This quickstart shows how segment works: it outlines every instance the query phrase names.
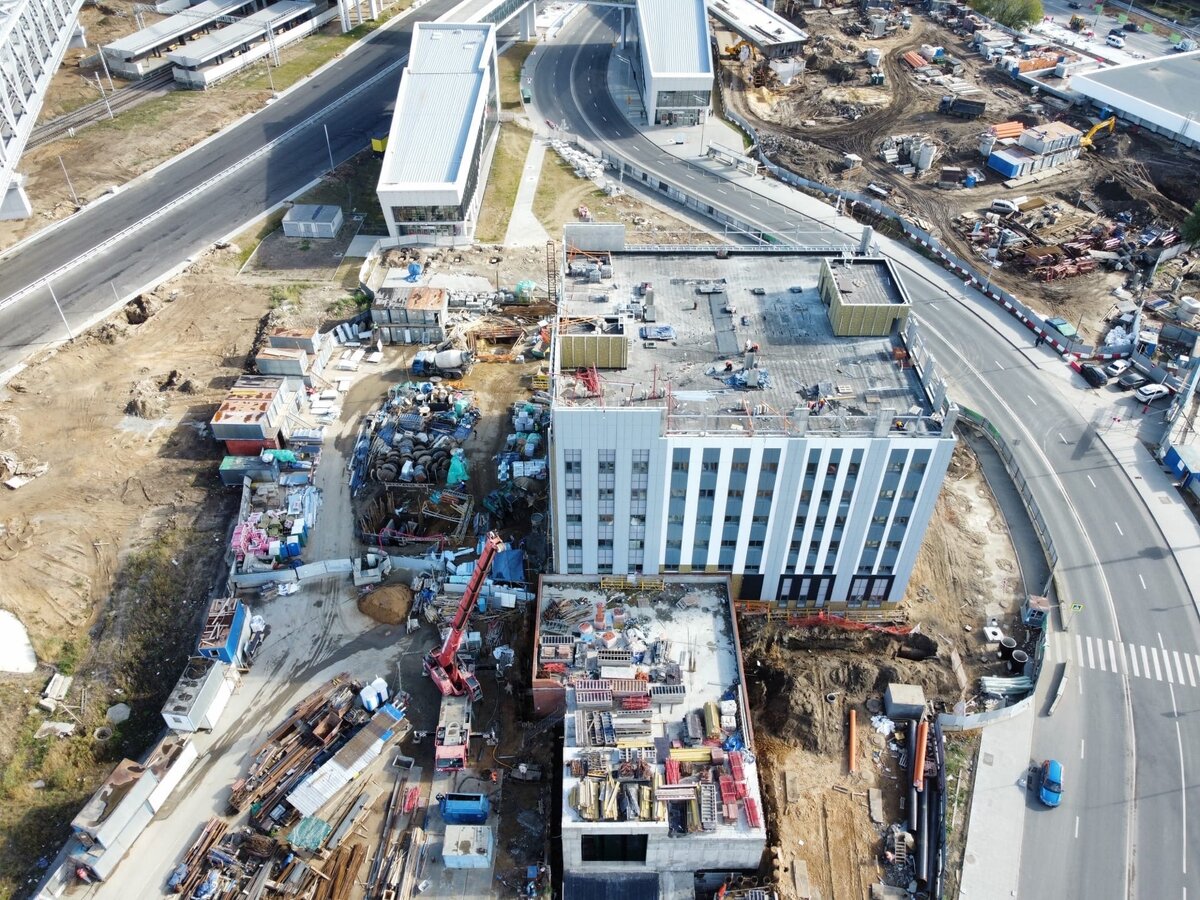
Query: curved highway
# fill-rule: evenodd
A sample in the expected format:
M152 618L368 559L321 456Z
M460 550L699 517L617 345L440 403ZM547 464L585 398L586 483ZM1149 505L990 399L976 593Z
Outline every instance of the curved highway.
M1075 649L1094 666L1072 669L1071 689L1051 720L1040 695L1031 758L1056 757L1065 763L1068 779L1062 808L1051 812L1028 796L1020 892L1024 897L1185 898L1188 885L1200 883L1200 842L1188 836L1188 814L1200 798L1200 688L1187 683L1182 654L1200 651L1200 622L1168 542L1089 421L1069 399L1079 386L1038 369L1026 355L1030 333L985 306L960 299L961 285L942 272L928 278L914 254L908 286L925 335L958 401L986 415L1007 438L1048 522L1060 557L1056 574L1066 604L1080 602L1086 611L1068 620L1071 632L1055 637L1055 648ZM605 72L616 34L606 17L583 13L541 53L533 93L539 114L719 207L731 207L765 231L787 235L824 226L802 224L799 214L671 155L630 125L607 92ZM1127 676L1130 667L1159 656L1170 669L1165 679ZM1096 652L1105 671L1094 669Z

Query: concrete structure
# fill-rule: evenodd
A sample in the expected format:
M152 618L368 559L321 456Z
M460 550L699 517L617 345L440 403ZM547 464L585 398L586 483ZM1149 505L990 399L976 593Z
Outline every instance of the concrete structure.
M696 124L708 116L714 75L710 45L710 35L704 0L656 0L652 3L639 3L636 7L636 34L626 36L629 54L637 83L641 89L648 122L655 124ZM622 11L622 29L625 23Z
M471 240L498 134L499 108L496 61L495 26L486 24L419 23L414 28L409 60L401 81L377 190L390 236L429 235Z
M12 0L0 5L0 172L0 219L28 218L32 210L16 168L38 117L49 84L73 38L79 30L77 18L83 0Z
M953 416L934 415L896 337L835 338L818 287L823 260L776 252L719 259L711 253L650 255L598 254L618 285L648 285L641 297L609 291L603 304L595 299L605 287L570 275L575 258L568 256L552 357L554 388L551 447L553 539L556 572L567 574L730 572L735 596L793 607L852 608L892 605L902 598L954 446ZM567 228L568 246L586 245L589 225ZM572 338L586 338L595 356L584 356Z
M921 719L924 715L926 706L925 695L922 687L918 685L895 683L890 683L884 693L884 707L887 716L891 718Z
M809 37L808 33L772 10L769 5L753 0L709 0L708 12L742 39L751 44L760 56L770 59L782 59L800 54Z
M68 855L72 866L86 870L96 880L102 881L109 877L137 838L197 758L197 750L187 736L171 735L153 749L144 764L124 759L71 822L73 836L68 845Z
M1114 114L1125 121L1189 146L1200 146L1200 125L1197 121L1200 108L1193 108L1191 98L1200 79L1200 51L1191 51L1075 75L1071 79L1071 90L1089 100L1102 117Z
M179 732L211 731L215 725L233 693L237 683L237 672L228 666L209 657L199 656L190 659L162 709L162 715L168 727Z
M885 336L898 334L910 311L910 300L890 261L885 258L847 257L831 263L827 258L821 261L818 290L827 311L834 336Z
M679 897L669 886L690 881L696 870L738 871L758 868L767 841L736 625L724 577L675 577L640 590L637 584L602 585L581 578L547 577L541 578L532 686L535 710L544 715L564 709L562 808L561 836L564 876L606 874L613 878L656 873L662 890L641 896ZM691 763L692 774L681 775L680 763Z
M401 270L391 270L376 293L371 310L372 322L385 343L423 344L438 343L445 339L445 326L449 305L449 290L410 283Z
M291 237L328 239L336 237L342 228L344 218L341 206L304 204L293 205L285 215L282 223L285 236Z

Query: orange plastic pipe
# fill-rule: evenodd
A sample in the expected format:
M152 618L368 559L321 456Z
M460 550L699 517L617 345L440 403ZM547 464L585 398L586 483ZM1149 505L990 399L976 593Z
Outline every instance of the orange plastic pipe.
M928 724L925 720L919 723L915 753L913 760L913 775L912 786L919 791L923 791L924 773L924 765L928 735Z
M849 712L849 771L852 773L857 771L857 733L856 710L852 709Z

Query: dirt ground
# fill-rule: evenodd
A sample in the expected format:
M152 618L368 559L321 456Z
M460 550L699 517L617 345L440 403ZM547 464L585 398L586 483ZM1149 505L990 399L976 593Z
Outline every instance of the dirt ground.
M749 693L763 775L771 844L780 847L785 868L805 862L811 883L824 900L856 900L867 897L872 883L886 877L891 884L906 885L912 874L884 869L881 859L883 834L888 826L901 820L901 771L894 738L871 729L870 717L882 711L882 695L889 682L920 684L937 711L948 711L973 692L978 675L994 670L995 662L982 659L979 630L986 616L1016 612L1019 581L1015 555L992 496L969 449L958 447L903 605L917 636L897 637L882 633L793 628L782 622L743 616L741 630ZM953 738L954 779L963 778L960 797L969 797L974 737ZM846 724L851 708L857 710L860 736L857 773L848 772ZM919 662L896 656L901 645L918 646L929 640L936 642L937 655ZM884 813L882 825L870 822L866 791L881 788ZM955 826L951 831L952 854L961 854L966 802L960 798ZM952 653L961 658L967 689L953 670ZM785 900L797 896L786 876L780 893Z
M935 172L948 165L984 168L978 152L979 136L990 124L1017 119L1030 126L1055 118L1086 131L1092 122L1047 106L1044 114L1030 114L1028 90L999 72L966 46L966 40L916 13L910 30L898 29L880 40L844 33L855 28L856 15L834 17L835 4L794 16L812 35L806 71L795 78L791 86L752 87L750 65L726 60L721 64L732 89L726 92L728 104L759 127L763 148L780 164L810 178L860 192L873 182L892 191L886 202L968 260L978 256L963 234L996 198L1019 194L1043 198L1079 215L1086 227L1111 221L1120 212L1132 213L1134 226L1156 223L1176 226L1200 196L1195 176L1200 157L1141 132L1096 137L1096 147L1052 177L1012 192L990 169L985 182L972 190L937 188ZM1043 313L1080 321L1087 340L1100 338L1103 319L1113 305L1112 290L1126 285L1128 273L1100 267L1092 273L1055 282L1041 282L1016 267L1008 265L993 270L992 280ZM983 88L988 112L976 121L954 119L935 112L944 87L920 84L900 57L926 43L943 47L964 64L963 78ZM933 142L939 151L930 172L917 179L904 175L879 157L880 144L886 137L919 134ZM863 54L869 47L881 50L885 86L869 87ZM1161 274L1155 286L1165 290L1176 275L1189 273L1174 268ZM860 155L863 165L848 171L844 168L843 153Z

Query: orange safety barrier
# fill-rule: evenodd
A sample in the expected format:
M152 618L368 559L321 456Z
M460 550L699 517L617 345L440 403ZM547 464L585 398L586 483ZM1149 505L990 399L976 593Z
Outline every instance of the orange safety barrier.
M852 773L857 771L857 733L856 710L852 709L849 712L849 771Z

